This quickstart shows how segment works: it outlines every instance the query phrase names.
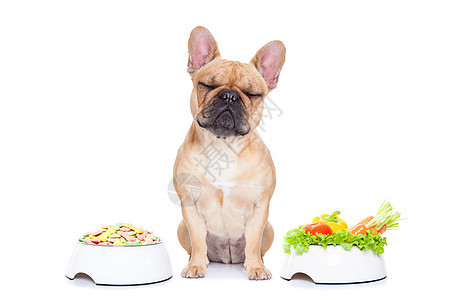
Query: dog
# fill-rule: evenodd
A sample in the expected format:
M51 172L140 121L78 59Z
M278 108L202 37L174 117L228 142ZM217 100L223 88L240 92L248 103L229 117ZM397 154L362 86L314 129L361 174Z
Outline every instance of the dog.
M179 225L177 233L180 244L190 256L188 264L181 273L184 278L203 278L209 261L228 263L243 263L249 279L256 280L270 279L272 275L263 262L263 257L272 244L274 236L273 228L268 221L269 203L275 189L276 179L275 168L269 151L263 142L256 129L261 119L266 95L277 86L280 72L284 64L286 51L283 42L273 40L262 47L248 64L221 58L217 43L211 33L206 28L198 26L192 30L188 43L188 72L192 78L193 88L190 99L190 109L194 120L183 143L179 149L173 170L174 178L174 186L180 200L183 219ZM220 158L228 158L227 168L222 168L220 174L213 173L213 167L206 158L211 158L213 152L220 154ZM201 195L194 196L184 174L196 179Z

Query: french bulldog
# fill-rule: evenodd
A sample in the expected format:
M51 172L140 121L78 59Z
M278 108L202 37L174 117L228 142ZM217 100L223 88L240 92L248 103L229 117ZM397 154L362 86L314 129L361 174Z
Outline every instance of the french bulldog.
M196 27L191 32L188 43L188 52L189 56L187 70L192 79L193 87L190 99L190 108L193 120L186 137L178 152L173 171L175 189L180 199L183 219L179 225L177 233L180 244L190 256L188 264L181 273L184 278L197 278L204 277L209 261L228 263L243 263L249 278L254 280L271 279L271 272L264 266L263 257L272 244L274 236L273 228L268 221L269 203L274 191L276 183L275 169L270 153L256 129L261 119L266 95L277 86L280 72L285 61L285 45L279 41L269 42L258 51L249 63L244 63L222 59L216 41L210 32L204 27ZM213 156L211 149L214 149L215 157L228 158L227 168L214 175L212 161L203 159ZM201 191L194 197L191 188L182 174L187 174L197 179Z

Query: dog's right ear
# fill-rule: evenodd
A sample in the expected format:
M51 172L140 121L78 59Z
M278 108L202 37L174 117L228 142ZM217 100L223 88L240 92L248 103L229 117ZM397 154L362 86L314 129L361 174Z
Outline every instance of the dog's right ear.
M188 45L188 49L189 57L187 69L188 73L192 76L202 67L217 58L220 58L220 53L216 42L214 38L210 32L206 28L199 26L192 30L189 40Z

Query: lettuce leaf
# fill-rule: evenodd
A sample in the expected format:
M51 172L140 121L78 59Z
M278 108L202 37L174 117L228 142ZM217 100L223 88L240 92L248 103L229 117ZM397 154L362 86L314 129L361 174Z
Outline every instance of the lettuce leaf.
M354 246L358 247L361 250L372 250L375 254L379 255L384 252L384 246L387 245L386 238L381 236L381 234L374 235L370 234L362 235L354 235L345 229L335 232L331 235L324 235L319 233L317 237L305 232L302 225L298 227L288 231L284 237L283 249L286 254L291 254L291 249L294 249L297 254L301 255L304 253L309 251L309 245L318 245L322 246L326 249L328 245L341 245L344 249L348 251Z

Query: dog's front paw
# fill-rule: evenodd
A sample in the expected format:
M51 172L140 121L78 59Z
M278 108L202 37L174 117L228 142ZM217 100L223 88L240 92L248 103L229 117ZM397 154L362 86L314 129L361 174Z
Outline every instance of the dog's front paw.
M251 280L266 280L271 279L272 275L270 271L263 265L257 265L255 266L247 266L246 269L248 273L248 279Z
M205 277L206 264L202 265L194 265L188 264L183 270L181 274L182 277L185 278L201 278Z

